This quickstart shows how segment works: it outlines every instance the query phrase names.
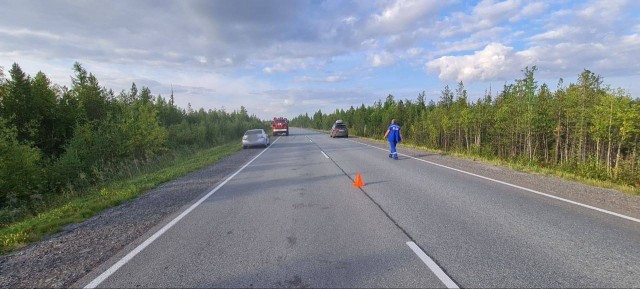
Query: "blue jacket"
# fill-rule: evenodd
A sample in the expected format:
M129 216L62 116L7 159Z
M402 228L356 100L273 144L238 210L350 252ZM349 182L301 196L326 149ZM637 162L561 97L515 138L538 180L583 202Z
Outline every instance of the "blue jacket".
M401 141L400 132L400 126L399 126L396 124L391 124L388 128L389 132L388 137L388 141L391 142L399 142Z

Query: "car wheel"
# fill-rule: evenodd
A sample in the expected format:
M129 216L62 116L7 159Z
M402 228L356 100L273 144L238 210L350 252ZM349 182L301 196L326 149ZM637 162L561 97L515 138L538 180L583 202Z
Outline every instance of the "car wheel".
M246 149L247 147L248 146L243 146L243 149Z

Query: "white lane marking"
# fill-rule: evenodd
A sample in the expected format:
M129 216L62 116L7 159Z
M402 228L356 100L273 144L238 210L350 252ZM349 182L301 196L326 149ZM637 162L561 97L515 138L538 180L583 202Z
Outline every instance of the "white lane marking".
M323 151L320 152L324 155L324 157L328 159L329 158L327 154Z
M248 166L270 148L272 146L268 146L262 152L252 159L237 171L226 179L212 190L167 224L143 242L104 272L84 287L85 288L95 288L144 249L162 235L179 221L192 211L239 173ZM272 144L275 144L280 138L279 136Z
M635 222L640 223L640 219L635 218L603 209L592 206L574 201L527 188L523 187L517 185L494 179L462 170L450 167L444 165L429 161L417 158L407 155L398 153L400 155L416 160L438 166L473 176L491 181L533 193L551 198L594 210L611 215L615 216ZM368 144L350 140L349 141L385 151L388 150L373 146Z
M308 142L313 142L309 136L307 135L304 136L310 141Z
M447 288L453 288L458 289L459 287L432 259L413 242L411 241L405 243L413 250L413 251L428 267L440 280Z

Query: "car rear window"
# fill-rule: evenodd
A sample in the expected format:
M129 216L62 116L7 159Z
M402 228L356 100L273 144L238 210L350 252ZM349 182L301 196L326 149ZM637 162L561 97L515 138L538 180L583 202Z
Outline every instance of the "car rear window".
M335 128L342 129L346 128L346 125L342 124L336 124Z
M261 134L261 130L250 130L246 132L245 135L252 135Z

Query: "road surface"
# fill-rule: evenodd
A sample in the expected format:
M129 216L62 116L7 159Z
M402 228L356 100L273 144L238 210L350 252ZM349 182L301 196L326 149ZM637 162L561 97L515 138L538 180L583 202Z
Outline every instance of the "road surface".
M290 136L271 139L273 144L236 173L208 193L181 214L177 213L81 280L82 286L106 288L135 287L451 287L640 287L640 224L637 219L612 214L536 193L535 188L521 188L401 155L399 161L388 158L386 152L353 139L330 139L327 134L292 128ZM361 173L366 185L360 188L352 186L356 173Z

